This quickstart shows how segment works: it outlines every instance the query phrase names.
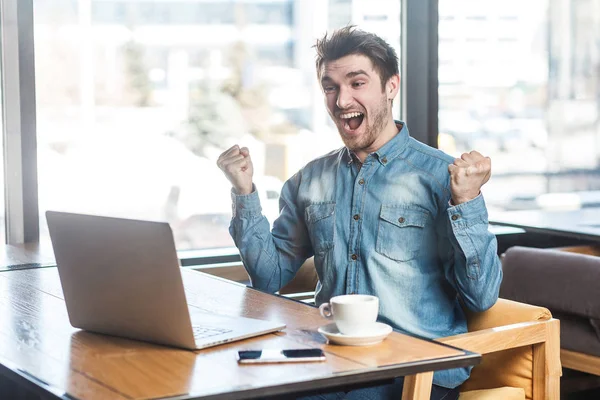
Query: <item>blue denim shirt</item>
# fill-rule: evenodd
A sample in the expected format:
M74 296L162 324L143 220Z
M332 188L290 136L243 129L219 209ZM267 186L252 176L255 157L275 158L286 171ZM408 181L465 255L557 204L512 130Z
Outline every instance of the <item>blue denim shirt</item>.
M467 326L461 303L471 310L482 311L491 307L497 300L502 274L495 236L488 231L487 211L482 195L468 202L451 207L450 178L447 169L453 158L410 137L405 123L397 122L401 132L377 151L367 156L361 169L345 147L312 161L287 181L282 190L280 201L280 216L275 220L271 231L269 223L262 215L257 191L245 196L233 196L233 215L230 231L255 288L274 293L289 282L306 259L314 255L319 281L316 290L316 303L320 304L337 295L354 293L375 295L380 298L380 311L378 320L389 324L398 331L433 339L467 332ZM468 378L470 369L464 368L434 372L434 384L446 387L456 387Z

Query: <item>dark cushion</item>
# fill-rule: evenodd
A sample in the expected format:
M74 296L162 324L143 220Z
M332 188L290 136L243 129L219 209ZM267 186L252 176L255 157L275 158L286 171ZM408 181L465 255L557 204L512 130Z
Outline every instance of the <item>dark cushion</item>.
M560 320L560 332L561 348L593 355L600 357L600 335L591 322L589 318L580 317L564 313L554 312L552 316Z
M600 257L559 251L555 250L530 248L515 246L507 250L503 259L503 268L504 276L500 291L500 297L549 308L553 314L557 312L565 314L572 314L590 319L600 320Z
M503 280L499 295L504 298L548 308L552 312L553 316L561 321L561 347L567 349L593 355L600 356L600 257L556 250L531 248L515 246L507 250L503 257Z

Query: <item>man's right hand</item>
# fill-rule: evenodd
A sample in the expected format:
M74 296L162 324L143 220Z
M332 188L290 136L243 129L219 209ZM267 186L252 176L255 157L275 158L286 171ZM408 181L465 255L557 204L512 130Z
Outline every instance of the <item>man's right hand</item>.
M246 195L252 193L253 189L252 185L253 167L249 151L246 147L241 148L237 145L234 146L222 153L217 160L217 165L225 174L227 178L232 184L235 190L238 195Z

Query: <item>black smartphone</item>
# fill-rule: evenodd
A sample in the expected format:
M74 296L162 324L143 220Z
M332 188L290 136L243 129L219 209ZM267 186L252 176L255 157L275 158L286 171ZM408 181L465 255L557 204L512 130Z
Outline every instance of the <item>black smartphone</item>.
M320 348L308 348L306 349L273 349L251 350L246 350L238 351L238 356L237 358L239 363L274 363L297 362L304 362L325 361L325 354Z

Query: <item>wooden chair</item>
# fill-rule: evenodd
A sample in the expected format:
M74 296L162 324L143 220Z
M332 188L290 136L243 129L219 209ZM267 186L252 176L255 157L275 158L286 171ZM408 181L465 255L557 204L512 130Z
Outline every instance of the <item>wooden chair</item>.
M460 388L461 393L458 400L466 400L559 399L561 368L559 353L559 320L553 319L547 309L503 299L499 299L492 308L482 313L467 313L469 333L438 339L441 342L482 354L482 363L472 369L471 377ZM433 374L427 373L406 377L403 398L429 399Z
M482 313L467 313L469 333L438 339L442 342L478 353L483 355L482 363L473 369L470 378L460 387L461 393L460 400L482 399L522 400L559 399L561 368L559 352L560 347L559 328L559 320L553 319L548 309L503 299L499 300L492 308ZM299 274L279 292L281 294L295 298L301 297L305 299L313 292L318 278L314 269L314 262L310 258L302 267ZM429 399L430 395L433 373L424 373L405 377L403 398Z
M314 303L314 293L318 279L314 263L314 258L312 257L307 259L301 267L294 278L286 285L280 289L279 294L297 300L304 301L310 303Z

